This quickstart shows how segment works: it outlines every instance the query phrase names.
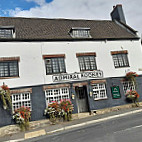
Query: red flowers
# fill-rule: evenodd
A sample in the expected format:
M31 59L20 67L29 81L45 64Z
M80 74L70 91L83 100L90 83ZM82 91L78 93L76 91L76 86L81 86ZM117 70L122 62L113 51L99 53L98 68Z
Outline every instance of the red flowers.
M60 101L61 109L62 109L66 112L72 111L73 110L73 106L70 100L71 99L64 99Z
M0 87L4 90L9 90L8 86L4 84Z
M128 72L127 74L126 72L126 77L133 77L131 76L135 77L138 77L138 74L135 72Z
M26 120L29 120L31 112L30 113L30 108L23 106L22 106L16 110L15 109L15 113L19 113L22 118Z

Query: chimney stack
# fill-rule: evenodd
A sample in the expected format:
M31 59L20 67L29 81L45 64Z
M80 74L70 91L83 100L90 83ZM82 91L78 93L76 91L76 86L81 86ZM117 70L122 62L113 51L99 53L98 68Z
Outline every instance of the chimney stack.
M111 12L111 16L112 20L116 20L122 22L122 23L126 24L126 22L125 17L123 11L122 6L120 3L119 5L113 6L113 11Z

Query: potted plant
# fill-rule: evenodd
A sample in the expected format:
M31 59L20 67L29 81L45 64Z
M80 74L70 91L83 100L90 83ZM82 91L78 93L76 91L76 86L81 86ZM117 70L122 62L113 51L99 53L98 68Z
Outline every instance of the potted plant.
M47 108L45 109L44 114L45 115L49 116L49 121L50 119L51 124L55 124L57 120L57 119L61 117L61 110L57 101L51 101L53 102L49 103Z
M125 95L127 100L131 101L137 106L139 106L138 99L139 99L139 95L136 90L128 90Z
M31 117L31 113L30 108L23 106L15 110L14 115L13 113L13 118L17 124L19 124L20 127L22 131L28 130L29 128L29 122Z
M69 121L72 119L73 103L72 105L72 102L69 100L71 99L64 99L60 101L60 105L62 113L63 119Z
M4 110L5 109L11 108L12 104L10 94L10 90L7 85L3 84L0 88L0 98L2 102Z

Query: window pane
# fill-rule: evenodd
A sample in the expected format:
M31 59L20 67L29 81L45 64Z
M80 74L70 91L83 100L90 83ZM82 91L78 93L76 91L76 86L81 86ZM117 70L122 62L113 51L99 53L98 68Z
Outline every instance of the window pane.
M115 54L117 55L112 55L113 57L114 65L116 68L119 67L128 67L129 65L127 54Z
M85 63L83 57L80 57L78 58L79 62L80 70L85 70Z
M25 106L30 108L31 110L31 104L30 93L29 92L25 93L12 94L12 109L14 113L14 109L15 110L21 107L21 106Z
M4 62L0 62L0 77L11 77L18 76L19 72L18 74L18 61L6 61Z
M90 70L96 70L97 69L96 65L95 56L80 56L82 57L78 57L79 64L80 68L81 71Z
M69 88L65 87L61 88L53 89L49 89L45 90L45 94L47 106L49 102L50 103L53 101L57 101L58 102L62 99L69 99Z
M9 64L9 68L10 76L18 76L18 65L17 64L19 63L15 62L10 62Z
M83 38L87 38L91 37L90 34L90 29L73 29L72 34L73 37L78 37L79 39L79 37Z
M65 65L64 58L47 58L49 59L45 59L46 72L47 74L56 73L64 73L65 71Z
M98 84L93 84L92 87L93 91L92 89L93 93L93 96L94 100L105 99L107 98L106 91L105 83L102 83Z
M13 29L0 29L0 38L12 38Z

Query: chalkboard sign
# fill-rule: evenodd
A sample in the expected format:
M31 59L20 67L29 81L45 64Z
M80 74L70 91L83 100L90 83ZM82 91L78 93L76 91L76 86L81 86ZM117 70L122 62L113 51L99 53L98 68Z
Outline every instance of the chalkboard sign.
M120 89L119 91L119 86L113 86L112 88L111 86L112 97L113 99L117 99L121 98Z

